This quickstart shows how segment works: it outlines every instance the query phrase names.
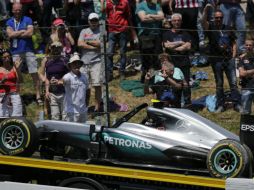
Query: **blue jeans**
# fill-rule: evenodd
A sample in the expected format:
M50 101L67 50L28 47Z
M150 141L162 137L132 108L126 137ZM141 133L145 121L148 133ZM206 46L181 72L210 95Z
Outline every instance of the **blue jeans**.
M242 89L241 94L241 100L243 109L243 113L241 114L251 114L251 111L252 103L254 99L254 90L246 89Z
M246 34L245 15L243 10L240 5L241 4L226 4L226 3L220 5L220 9L223 13L224 17L223 22L223 24L230 26L234 25L236 29L237 33L237 44L238 52L241 53L244 49L245 40Z
M125 71L126 61L127 42L127 32L122 32L120 33L109 33L108 38L108 49L107 54L108 52L107 59L107 71L111 73L113 72L113 59L116 43L119 42L120 48L120 57L121 55L120 64L120 72L124 72Z
M3 16L7 15L8 14L7 9L6 1L5 0L1 0L0 3L0 15Z
M224 85L224 77L223 75L225 71L225 73L230 87L231 93L231 98L233 102L234 100L235 105L238 104L240 104L240 94L238 90L237 84L236 73L236 69L234 59L232 59L228 61L218 61L212 64L212 68L214 73L216 85L216 91L217 103L217 107L222 106L224 106L225 101L223 83Z
M200 0L198 1L199 7L198 12L197 23L197 27L198 31L199 41L204 41L205 39L205 34L202 24L203 11L205 6L209 3L212 4L214 4L214 1L213 0L209 0L205 2L205 0ZM207 21L209 21L213 20L214 8L211 8L208 10Z

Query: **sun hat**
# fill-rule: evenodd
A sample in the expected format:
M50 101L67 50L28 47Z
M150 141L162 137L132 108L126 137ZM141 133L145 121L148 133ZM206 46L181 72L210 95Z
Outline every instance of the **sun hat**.
M79 54L76 52L70 57L68 64L69 65L75 62L81 63L80 64L81 67L83 64L83 62L80 58Z
M88 20L97 19L99 19L99 15L96 13L90 13L88 17Z
M53 22L52 24L55 26L65 25L64 24L64 20L60 18L56 18Z

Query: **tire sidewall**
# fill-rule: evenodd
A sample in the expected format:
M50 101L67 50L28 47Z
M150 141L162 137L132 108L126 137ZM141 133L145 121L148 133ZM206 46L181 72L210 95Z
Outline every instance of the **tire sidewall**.
M10 118L12 119L7 119L2 122L0 126L0 150L3 154L10 155L18 155L25 152L26 149L30 147L29 146L31 143L31 133L30 129L28 125L24 120L15 118ZM22 144L20 144L20 146L14 149L10 149L5 146L3 140L3 133L9 126L15 126L19 127L20 130L22 130L24 138Z
M240 175L245 167L244 159L243 157L242 150L246 150L244 148L240 149L241 144L239 144L238 143L233 141L224 141L226 142L221 142L215 145L211 150L208 156L207 163L207 165L208 169L213 176L219 178L235 177ZM224 174L217 170L215 164L214 165L216 155L217 155L220 150L229 150L233 152L235 154L237 161L235 168L232 172ZM236 143L237 143L239 145L236 145Z

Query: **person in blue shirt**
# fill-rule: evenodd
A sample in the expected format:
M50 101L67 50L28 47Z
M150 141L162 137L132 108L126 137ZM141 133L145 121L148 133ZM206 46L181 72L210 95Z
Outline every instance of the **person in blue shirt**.
M7 20L6 25L7 29L6 27L7 34L10 39L10 44L11 52L13 56L13 61L14 61L21 58L24 66L25 63L26 65L29 73L30 73L33 80L36 91L36 99L38 104L42 106L43 103L40 96L40 83L37 70L37 61L34 52L33 44L32 39L33 32L34 32L32 19L28 17L22 15L22 5L19 3L14 3L12 6L13 17Z

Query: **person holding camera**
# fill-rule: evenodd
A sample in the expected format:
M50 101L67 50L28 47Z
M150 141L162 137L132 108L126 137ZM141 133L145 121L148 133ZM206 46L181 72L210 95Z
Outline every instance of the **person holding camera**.
M65 24L62 18L57 18L53 21L52 26L53 24L52 33L50 36L51 43L55 42L57 41L62 43L63 47L63 55L67 56L71 54L73 51L73 47L75 44L75 42L73 38L71 33L70 33L68 28Z
M242 110L240 94L238 90L236 75L236 68L234 58L236 57L237 51L236 38L231 27L223 24L223 13L219 10L214 11L214 21L207 22L207 11L210 5L208 4L204 10L203 21L203 25L205 30L209 30L208 34L210 45L210 52L211 56L210 60L215 77L216 87L217 108L216 112L219 113L225 111L225 98L223 85L224 81L224 74L225 72L230 87L231 93L231 98L234 103L234 110L238 112Z
M166 60L164 61L163 61L161 66L161 70L157 70L157 71L152 68L146 73L144 83L144 90L145 94L152 93L154 94L154 98L155 98L161 102L163 102L164 106L175 107L180 108L181 106L181 95L183 86L186 85L182 71L178 68L175 67L172 63L167 60Z

